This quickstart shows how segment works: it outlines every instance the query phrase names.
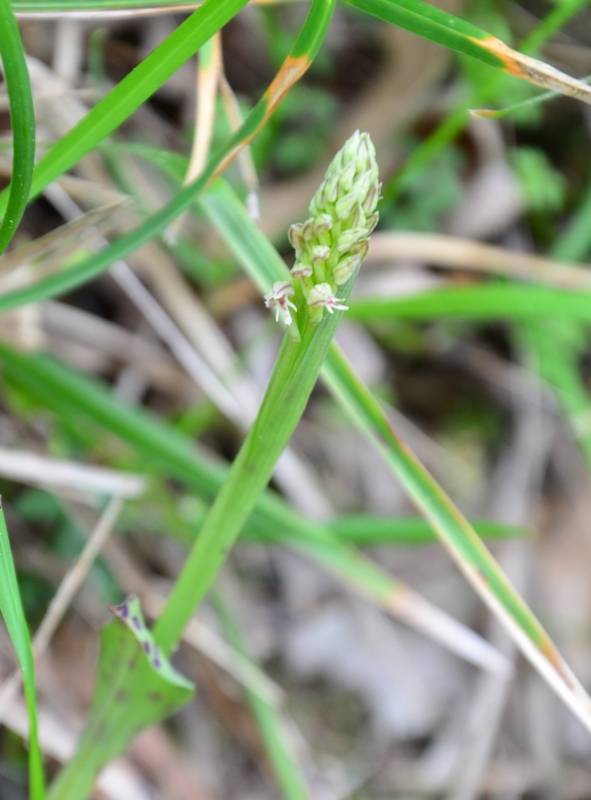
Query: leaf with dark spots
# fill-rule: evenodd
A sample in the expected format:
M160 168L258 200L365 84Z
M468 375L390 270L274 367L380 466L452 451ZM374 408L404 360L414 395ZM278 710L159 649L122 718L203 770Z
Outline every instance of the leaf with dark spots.
M177 672L157 646L144 620L137 598L132 597L122 604L111 608L116 618L101 631L100 653L95 693L88 717L88 722L80 743L80 751L84 756L69 763L60 774L50 789L49 800L69 800L90 795L96 775L102 766L125 751L128 744L139 730L162 721L191 700L194 690L193 685Z

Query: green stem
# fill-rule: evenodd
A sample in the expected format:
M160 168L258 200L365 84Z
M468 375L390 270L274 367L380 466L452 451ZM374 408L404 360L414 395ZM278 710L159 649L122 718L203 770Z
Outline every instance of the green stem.
M308 327L299 343L286 334L258 416L233 463L228 476L207 515L196 542L172 591L165 609L154 627L154 637L166 654L172 651L197 606L207 592L271 476L276 463L302 415L342 313L338 312L333 315L326 314L322 322L315 328ZM352 286L351 282L345 288L347 297Z

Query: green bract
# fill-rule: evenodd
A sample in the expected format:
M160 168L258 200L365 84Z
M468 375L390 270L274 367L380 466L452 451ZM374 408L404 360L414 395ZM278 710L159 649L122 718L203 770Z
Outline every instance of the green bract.
M301 311L299 319L302 331L306 323L319 324L325 308L330 312L347 309L336 296L337 287L343 286L358 268L368 253L368 238L378 223L377 203L381 189L374 147L368 134L356 131L337 154L327 169L325 179L309 205L310 218L303 223L298 223L290 227L289 239L296 252L296 260L290 274L295 284L285 281L275 282L265 296L266 307L275 308L277 320L281 314L286 325L292 325L293 319L290 310Z

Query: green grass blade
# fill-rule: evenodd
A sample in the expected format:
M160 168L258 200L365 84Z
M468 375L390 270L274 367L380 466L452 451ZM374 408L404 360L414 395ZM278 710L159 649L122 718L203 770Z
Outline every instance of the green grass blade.
M525 319L550 317L563 318L585 322L591 321L591 293L582 291L574 292L541 286L512 283L485 283L472 286L443 288L402 297L361 297L351 302L350 317L368 323L388 319L427 320L444 317L455 317L474 320L509 319Z
M12 0L13 11L18 14L36 14L45 12L52 13L67 13L101 11L124 11L137 8L144 9L175 7L187 6L191 11L196 6L201 6L204 0ZM258 0L258 2L281 4L296 2L301 2L301 0Z
M589 0L565 0L554 7L539 24L522 42L520 46L521 51L527 53L534 53L558 31L562 29L570 19L581 11L589 2Z
M321 375L334 395L346 409L355 423L381 451L419 509L429 521L475 589L505 625L525 654L585 725L591 730L591 702L533 614L515 591L475 532L451 501L410 450L399 440L381 408L368 389L358 378L338 347L333 343L329 351ZM261 288L265 286L270 269L276 276L273 280L280 278L286 268L281 258L250 221L228 185L220 181L200 201L245 268ZM247 237L258 243L258 247L245 247ZM483 288L519 288L523 287L487 285ZM555 292L549 289L548 293L556 305ZM472 309L479 307L472 299Z
M81 121L47 151L37 164L33 173L30 197L38 195L51 182L68 170L112 132L160 87L163 83L246 4L247 0L207 0L204 4L199 8L102 99L90 111ZM6 207L7 195L3 192L0 196L0 211Z
M3 510L0 505L0 608L16 653L23 677L23 682L29 722L29 766L30 796L31 800L42 800L45 796L43 766L38 737L37 712L34 665L29 632L23 609Z
M365 431L386 458L418 508L430 522L464 574L475 590L505 626L524 654L589 730L591 730L591 700L577 680L534 615L514 589L490 553L467 521L411 451L400 441L376 400L356 375L339 348L334 346L322 374L334 394L340 397L359 427Z
M22 41L18 27L9 0L0 0L0 51L8 95L13 137L13 163L11 183L8 192L8 199L0 231L0 254L5 250L18 226L24 212L29 194L33 172L35 152L35 119L32 94Z
M4 365L3 370L8 380L57 413L65 421L92 422L113 433L136 448L141 455L141 470L177 478L204 498L210 500L220 489L228 475L228 469L204 457L188 438L144 409L126 404L96 381L76 374L54 360L43 356L25 355L0 344L0 357ZM250 521L249 537L296 548L359 594L412 625L469 661L490 670L499 662L498 653L474 633L427 605L421 598L416 600L423 610L421 616L413 616L411 608L403 601L413 593L354 549L334 537L329 528L299 516L275 494L267 490L259 497ZM368 530L373 520L368 518ZM428 620L425 611L430 612Z
M502 41L460 18L447 13L421 0L346 0L352 5L365 12L406 29L458 52L464 53L498 69L547 89L553 89L588 103L591 102L591 89L583 83L556 70L543 62L520 53L505 45Z
M102 251L59 273L27 287L0 295L0 312L26 304L57 296L89 281L101 274L114 262L125 257L166 229L195 199L213 177L223 171L250 142L266 123L289 89L308 69L327 31L334 8L335 0L315 0L290 53L268 89L250 113L243 124L220 151L213 156L198 179L178 192L163 208L153 214L133 230ZM77 126L49 151L48 156L67 139ZM39 181L42 189L46 182L47 174L43 173ZM208 0L200 11L211 7L213 0ZM100 102L80 124L85 123L98 107ZM56 155L51 163L55 166L60 160Z
M328 525L330 529L340 540L361 546L369 546L389 544L420 545L433 543L438 541L431 524L426 520L418 517L394 518L369 515L349 515L330 521ZM470 520L470 524L481 537L494 539L519 538L528 536L528 531L522 527L505 525L483 520Z

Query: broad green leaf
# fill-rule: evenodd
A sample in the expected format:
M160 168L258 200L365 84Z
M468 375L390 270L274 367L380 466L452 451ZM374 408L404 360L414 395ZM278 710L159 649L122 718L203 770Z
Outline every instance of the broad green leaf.
M574 97L587 103L591 103L591 89L582 82L562 73L543 62L514 50L495 37L490 35L468 22L441 10L421 0L347 0L348 3L365 12L406 29L458 52L463 53L501 70L547 89L554 89L563 94Z
M123 752L131 740L141 729L162 721L190 701L195 687L175 670L156 644L144 621L138 598L131 598L113 609L116 618L102 630L97 678L88 720L76 757L64 768L50 788L49 800L78 800L89 796L97 774L102 766Z
M31 184L35 153L35 119L31 89L21 37L9 0L0 0L0 53L8 95L13 137L13 164L11 181L6 208L0 229L0 254L5 250L18 226L25 209Z
M591 322L591 292L571 291L526 284L489 282L470 286L442 288L416 294L394 297L382 296L378 297L366 296L352 300L350 308L350 316L357 320L370 323L387 319L431 320L442 317L454 317L477 320L553 317L563 317L584 322Z
M23 677L23 683L29 722L29 766L30 796L31 800L43 800L45 795L42 759L38 737L37 711L34 664L31 646L30 636L23 609L3 510L0 504L0 611L3 617L16 653Z

